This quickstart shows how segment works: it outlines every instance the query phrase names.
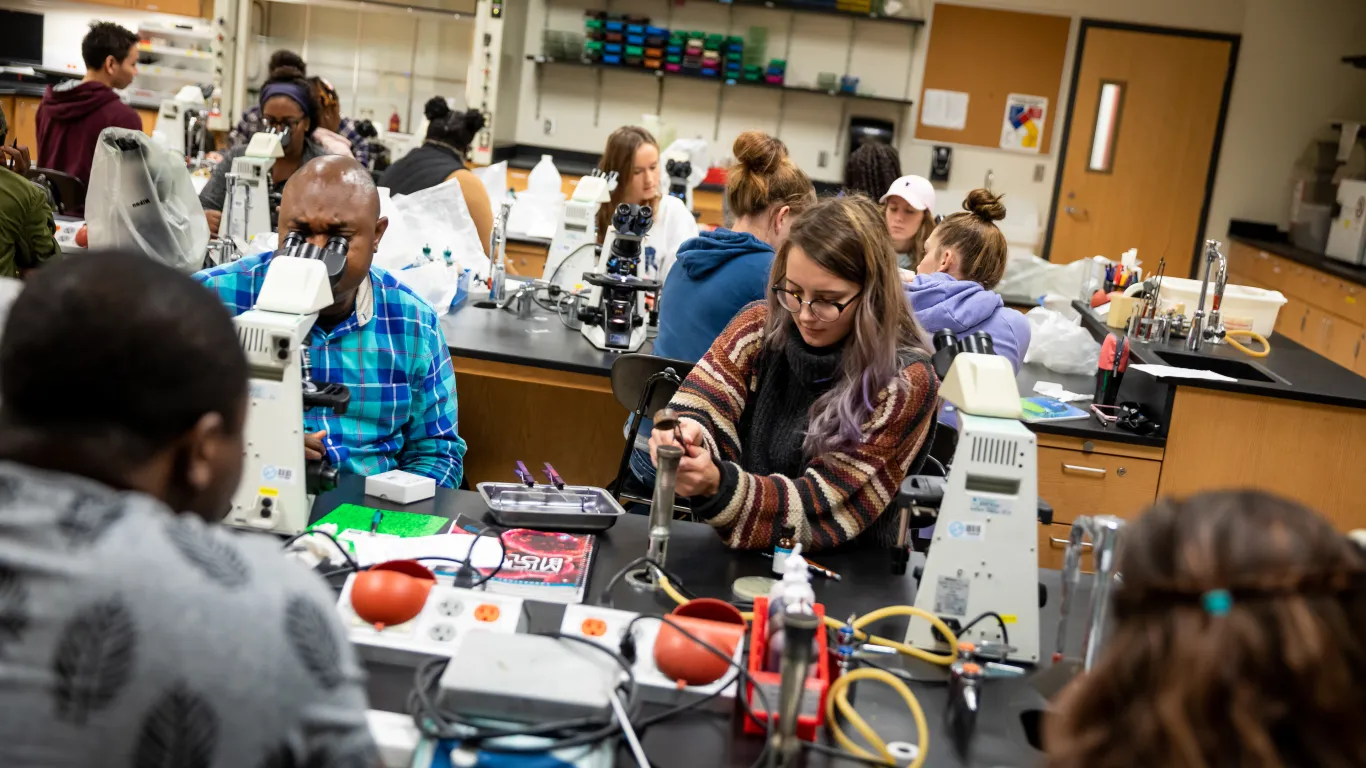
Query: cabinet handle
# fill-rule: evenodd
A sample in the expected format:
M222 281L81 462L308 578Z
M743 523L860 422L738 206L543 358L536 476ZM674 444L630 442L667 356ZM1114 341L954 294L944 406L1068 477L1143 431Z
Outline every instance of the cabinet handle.
M1069 541L1067 540L1049 536L1050 545L1054 545L1060 548L1065 548ZM1093 547L1092 542L1081 542L1081 547L1084 549L1089 549Z
M1356 343L1355 347L1354 356L1354 360L1359 359L1360 355L1363 337L1359 337Z
M1300 331L1302 334L1305 330L1305 323L1306 325L1308 315L1306 310L1302 316L1300 326Z
M1062 466L1064 470L1069 470L1077 472L1087 473L1096 475L1105 476L1108 472L1104 469L1095 468L1069 464L1064 463Z
M1321 321L1321 341L1325 347L1327 346L1331 337L1332 323L1332 319L1328 317L1324 317Z

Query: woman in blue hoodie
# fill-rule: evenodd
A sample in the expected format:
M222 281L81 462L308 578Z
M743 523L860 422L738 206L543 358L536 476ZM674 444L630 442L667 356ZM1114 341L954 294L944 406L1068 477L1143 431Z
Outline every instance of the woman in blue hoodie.
M994 222L1004 218L1006 212L1000 198L983 188L971 191L963 205L964 211L951 215L936 226L926 245L926 255L917 268L918 275L905 287L916 317L930 334L946 329L962 336L984 331L993 338L995 353L1008 358L1017 373L1030 341L1030 325L1019 312L1005 307L1002 297L992 291L1002 278L1006 266L1007 244L1004 236Z
M792 219L817 200L810 178L790 159L785 144L760 130L740 133L732 146L736 162L727 172L726 201L735 221L730 229L719 228L682 243L676 261L660 297L659 331L653 347L656 356L691 362L699 360L735 316L748 304L767 299L769 273L777 250L787 238ZM649 457L647 442L653 425L647 420L638 433L631 466L638 479L652 487L656 473Z

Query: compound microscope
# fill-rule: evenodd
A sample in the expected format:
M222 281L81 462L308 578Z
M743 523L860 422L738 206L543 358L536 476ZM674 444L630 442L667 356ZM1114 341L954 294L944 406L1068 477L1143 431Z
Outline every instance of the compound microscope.
M336 487L338 472L324 460L306 460L304 452L304 410L314 407L326 408L344 415L351 395L344 385L330 383L319 386L313 382L306 341L320 311L334 303L333 289L345 272L349 244L345 237L331 236L322 248L307 242L302 234L291 232L272 259L254 307L234 320L249 367L249 408L245 434L243 475L226 522L233 525L290 535L303 531L308 526L312 496Z
M643 239L653 224L653 212L650 207L621 203L613 214L612 221L615 234L610 250L600 256L594 271L584 274L582 279L590 285L587 299L579 311L583 334L596 348L611 352L636 352L643 344L647 335L645 293L659 291L662 283L638 277L643 247Z

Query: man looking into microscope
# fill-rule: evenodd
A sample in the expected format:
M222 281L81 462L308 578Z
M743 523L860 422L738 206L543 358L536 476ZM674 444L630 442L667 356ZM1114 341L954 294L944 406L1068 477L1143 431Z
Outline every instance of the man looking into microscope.
M342 472L366 476L397 469L432 478L443 488L461 485L466 444L457 434L458 414L454 373L444 336L433 308L386 272L372 267L373 256L389 222L379 215L379 195L369 171L352 158L326 155L307 162L285 186L279 212L279 239L296 232L321 249L332 236L344 237L349 245L345 273L333 291L335 302L321 312L307 340L314 382L344 384L350 391L350 404L344 416L322 408L305 411L306 453L310 460L324 456ZM216 292L234 316L253 308L274 254L266 253L201 272L195 277Z

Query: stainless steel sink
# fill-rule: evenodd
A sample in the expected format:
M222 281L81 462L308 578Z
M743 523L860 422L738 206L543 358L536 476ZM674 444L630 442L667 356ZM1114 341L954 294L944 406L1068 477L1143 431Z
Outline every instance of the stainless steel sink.
M1290 384L1286 380L1258 364L1246 361L1206 355L1174 351L1155 351L1154 354L1167 364L1175 367L1198 370L1206 370L1245 381L1281 384Z

